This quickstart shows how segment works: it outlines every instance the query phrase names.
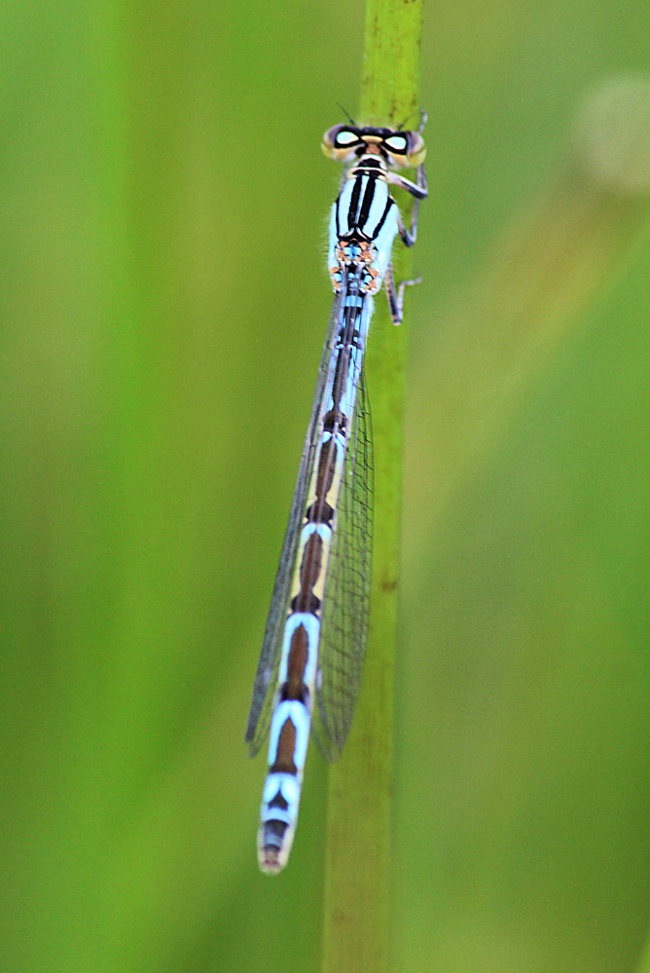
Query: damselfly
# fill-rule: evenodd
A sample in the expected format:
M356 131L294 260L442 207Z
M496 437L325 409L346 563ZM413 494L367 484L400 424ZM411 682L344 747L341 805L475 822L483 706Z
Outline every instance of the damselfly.
M417 132L340 124L325 132L322 147L326 156L345 164L340 193L331 210L328 261L335 297L295 491L254 686L246 736L252 756L259 751L270 725L268 764L257 843L260 868L267 873L278 873L287 862L294 836L310 727L322 755L330 761L340 755L350 729L362 672L369 612L372 530L372 451L369 410L364 383L364 353L375 296L384 281L393 324L401 322L405 280L396 290L390 258L394 238L398 233L406 247L415 243L419 201L427 196L423 138L425 118ZM400 187L416 197L411 227L407 231L388 185ZM416 168L415 183L393 170L403 167Z

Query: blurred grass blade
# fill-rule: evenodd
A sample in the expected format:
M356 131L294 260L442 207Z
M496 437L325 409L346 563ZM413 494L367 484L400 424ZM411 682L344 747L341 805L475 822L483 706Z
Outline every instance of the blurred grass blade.
M423 418L409 434L409 454L435 456L436 468L414 482L414 502L426 505L431 524L439 524L458 485L484 458L508 419L522 389L580 320L579 315L599 296L634 244L647 220L650 183L650 82L640 79L617 79L598 88L588 97L577 115L571 158L562 164L552 183L529 208L515 217L493 246L480 278L432 330L428 353L419 357L414 385L414 413ZM433 434L436 438L436 451L426 448ZM433 496L427 489L432 480L437 485Z

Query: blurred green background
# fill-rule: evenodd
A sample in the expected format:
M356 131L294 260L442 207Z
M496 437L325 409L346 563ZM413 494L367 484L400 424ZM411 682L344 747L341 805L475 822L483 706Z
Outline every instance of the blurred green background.
M301 973L318 970L326 768L313 753L291 866L277 881L259 875L253 848L265 761L247 762L242 732L330 305L324 258L326 215L341 173L319 153L320 134L358 105L364 11L361 2L30 3L16 0L0 13L1 145L1 546L2 704L0 967L4 973ZM422 208L415 267L425 280L407 294L411 320L402 597L397 707L394 942L399 973L621 973L639 971L650 914L650 478L650 238L638 196L626 190L623 210L596 204L582 217L564 189L575 113L594 84L649 68L650 8L644 0L446 1L425 7L421 102L428 112L430 198ZM511 285L525 285L546 242L559 259L510 313ZM578 228L575 246L554 240L557 206ZM506 336L499 331L500 317L517 322ZM523 232L523 250L508 242Z

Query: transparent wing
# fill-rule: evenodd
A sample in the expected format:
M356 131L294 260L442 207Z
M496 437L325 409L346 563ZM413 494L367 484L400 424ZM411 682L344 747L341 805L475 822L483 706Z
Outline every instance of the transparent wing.
M324 604L319 656L319 669L316 694L318 706L314 713L313 736L324 758L332 761L340 756L351 726L362 675L370 606L373 494L372 438L370 409L362 369L351 429L346 462L336 514L335 528L323 600Z
M290 597L290 589L306 499L322 418L324 392L330 370L336 363L332 352L340 314L341 294L336 294L334 301L318 375L310 420L302 451L294 495L274 586L270 609L254 684L252 700L245 737L251 758L258 752L267 735L271 717L280 658L282 638Z

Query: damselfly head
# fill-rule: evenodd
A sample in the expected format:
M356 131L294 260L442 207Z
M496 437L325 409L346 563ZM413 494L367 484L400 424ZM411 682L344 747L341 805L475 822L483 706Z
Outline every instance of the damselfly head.
M329 129L323 136L322 149L326 156L340 162L352 162L368 155L376 155L383 159L387 166L415 168L423 162L427 151L420 132L368 127L361 128L347 124L340 124Z

